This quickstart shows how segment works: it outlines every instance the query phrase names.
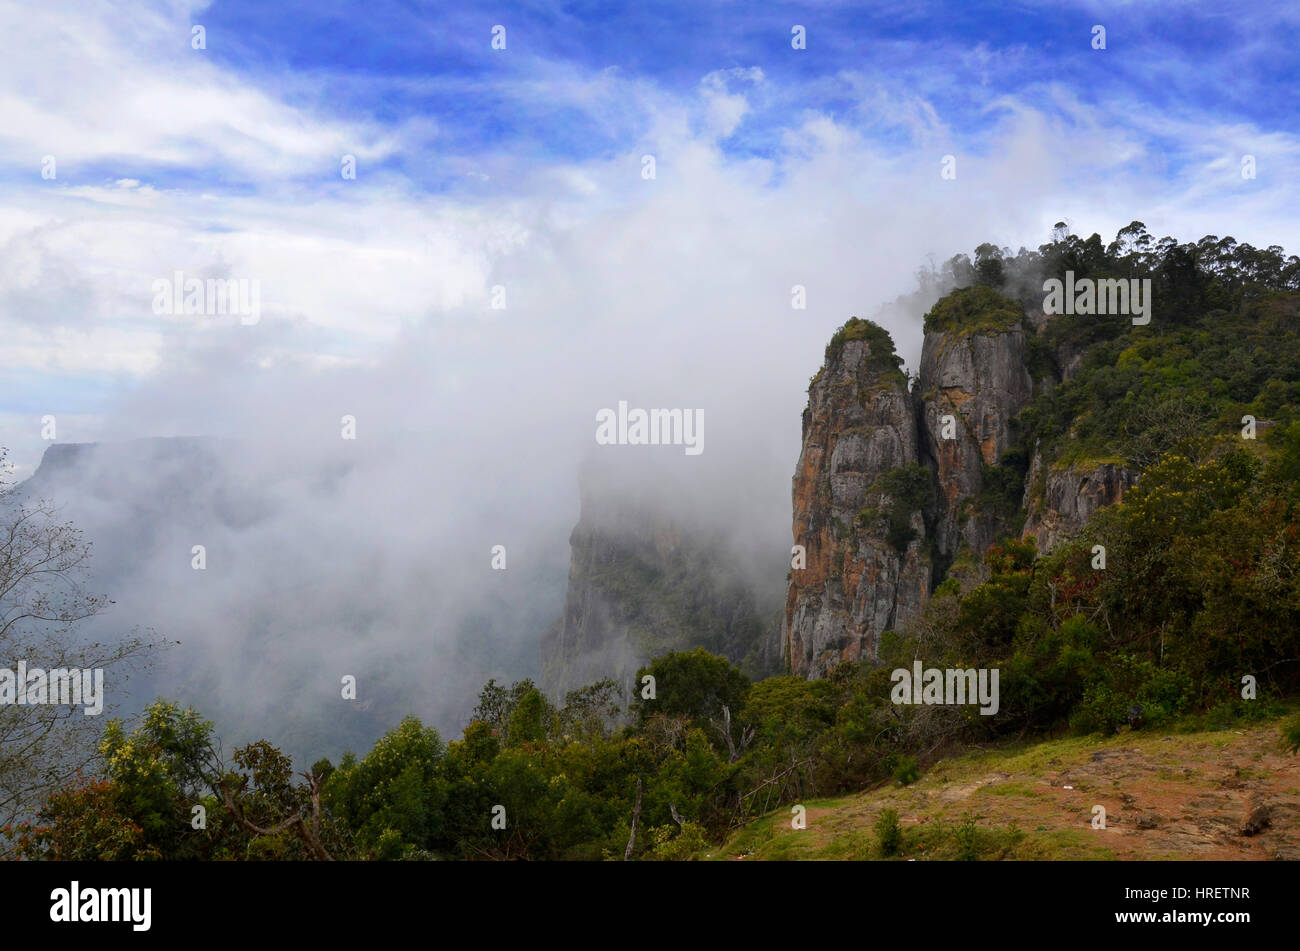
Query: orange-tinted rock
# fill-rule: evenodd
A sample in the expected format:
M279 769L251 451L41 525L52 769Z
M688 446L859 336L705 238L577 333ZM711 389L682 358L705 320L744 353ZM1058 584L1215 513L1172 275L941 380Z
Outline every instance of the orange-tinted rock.
M936 469L941 504L934 526L936 552L946 556L955 553L963 542L979 557L1005 527L996 513L977 510L964 513L963 505L983 489L983 465L996 465L1012 443L1011 422L1030 401L1033 387L1026 365L1026 335L1022 325L1003 330L950 332L932 330L925 333L918 384L922 434L921 452ZM953 424L945 433L945 416L953 417Z
M818 678L840 661L875 657L881 632L902 626L917 616L929 581L930 563L924 551L925 527L921 511L910 512L908 523L915 536L900 549L889 541L884 518L871 512L888 512L894 501L875 484L880 476L899 467L918 462L916 426L905 378L868 340L856 339L831 349L823 369L809 389L809 404L803 415L803 445L793 481L793 542L806 549L806 567L792 568L783 624L783 649L792 674Z

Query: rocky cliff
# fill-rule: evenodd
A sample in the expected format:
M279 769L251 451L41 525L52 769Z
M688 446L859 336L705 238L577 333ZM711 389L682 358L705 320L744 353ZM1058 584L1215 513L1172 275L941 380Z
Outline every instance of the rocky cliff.
M570 537L570 570L563 614L543 633L541 686L557 700L569 691L609 676L629 687L636 669L661 653L700 646L728 658L752 676L759 677L778 670L779 605L727 538L689 508L661 486L631 485L603 470L588 468L580 482L580 518Z
M784 649L792 672L811 677L820 676L840 660L874 656L877 639L882 631L908 623L919 611L930 575L922 502L929 494L928 475L918 464L918 433L906 381L888 335L870 322L853 320L843 328L827 349L825 365L809 387L809 405L803 415L803 442L794 483L794 551L783 626Z
M821 677L842 661L877 658L882 633L904 629L920 617L927 597L958 558L979 559L1000 536L1028 534L1044 552L1080 529L1100 506L1119 501L1136 480L1136 471L1108 461L1070 469L1026 448L1017 420L1036 397L1057 388L1078 360L1044 343L1051 321L984 285L952 290L927 313L918 375L909 381L888 333L871 321L851 319L834 335L809 386L800 453L792 486L792 547L783 609L766 605L763 578L737 569L737 548L690 514L661 500L683 495L656 484L653 492L629 490L627 474L583 482L581 519L572 534L569 582L564 613L543 636L543 685L553 696L608 675L628 683L636 668L667 650L703 646L753 672L783 668L800 677Z
M1045 467L1039 452L1035 452L1025 487L1023 506L1028 514L1022 535L1033 538L1040 553L1048 552L1064 539L1079 532L1099 508L1123 500L1126 491L1136 485L1138 473L1134 469L1115 463L1101 463L1079 467Z
M831 339L822 368L811 382L803 422L803 444L793 483L793 555L782 628L782 653L790 673L811 678L822 676L840 661L875 657L881 633L904 628L919 615L926 596L963 551L978 559L1000 535L1024 533L1034 538L1042 552L1081 528L1099 507L1120 500L1137 479L1135 471L1109 462L1082 470L1050 467L1019 445L1015 421L1036 395L1029 368L1030 340L1046 325L1022 305L981 285L950 292L926 315L919 373L910 389L887 331L854 317ZM1040 390L1059 384L1060 374L1041 378Z
M1026 334L1021 307L981 286L950 293L927 315L917 391L924 454L935 471L939 487L939 508L935 522L935 549L949 559L965 544L978 556L1009 526L1009 519L996 506L973 504L986 487L985 471L999 464L1012 443L1012 422L1032 397L1032 385L1026 365Z

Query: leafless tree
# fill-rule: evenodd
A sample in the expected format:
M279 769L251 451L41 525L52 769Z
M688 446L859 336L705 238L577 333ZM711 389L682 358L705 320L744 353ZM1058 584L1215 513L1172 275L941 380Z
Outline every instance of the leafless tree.
M729 762L734 763L743 753L756 734L757 727L752 725L747 728L741 728L740 732L739 745L733 736L731 712L725 703L722 707L723 719L722 723L710 718L710 722L717 731L723 736L729 751Z
M638 826L642 808L643 790L643 785L641 777L637 775L636 784L636 797L632 817L630 835L625 849L624 860L629 862L634 851Z
M130 634L110 644L89 641L78 631L82 623L104 611L113 602L85 590L84 582L92 547L72 524L59 521L57 508L47 500L30 500L4 479L6 452L0 448L0 669L16 672L20 660L30 669L104 670L105 713L113 708L129 673L148 662L154 649L166 642ZM11 700L0 705L0 827L31 816L52 790L62 787L93 762L104 717L86 714L86 707L53 703L19 705Z

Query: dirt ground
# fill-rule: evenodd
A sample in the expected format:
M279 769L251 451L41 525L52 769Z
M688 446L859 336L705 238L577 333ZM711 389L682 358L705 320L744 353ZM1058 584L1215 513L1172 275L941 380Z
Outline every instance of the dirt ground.
M807 830L788 839L789 820L779 820L762 836L738 838L727 857L855 858L860 850L843 844L867 835L875 818L885 807L897 810L904 829L937 820L951 824L974 814L979 827L1017 827L1032 847L1014 857L1227 860L1300 860L1300 757L1279 750L1277 724L1258 727L1166 736L1148 732L1110 738L1051 741L1019 751L993 751L940 762L909 787L889 786L846 798L808 803ZM1105 808L1105 828L1093 826L1096 805Z

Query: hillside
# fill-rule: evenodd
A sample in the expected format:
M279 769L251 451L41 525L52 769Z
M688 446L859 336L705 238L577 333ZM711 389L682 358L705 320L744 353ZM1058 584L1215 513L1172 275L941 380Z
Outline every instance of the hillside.
M1010 745L944 759L909 787L890 782L853 796L806 800L806 829L793 830L789 808L751 823L705 855L715 860L855 860L884 858L876 825L884 810L896 810L903 835L896 859L1127 860L1300 860L1300 759L1279 750L1277 722L1244 727L1183 733L1139 731L1108 738L1089 736ZM1269 823L1255 834L1242 834L1243 820L1259 806L1266 807ZM1106 808L1106 829L1092 829L1093 806Z

